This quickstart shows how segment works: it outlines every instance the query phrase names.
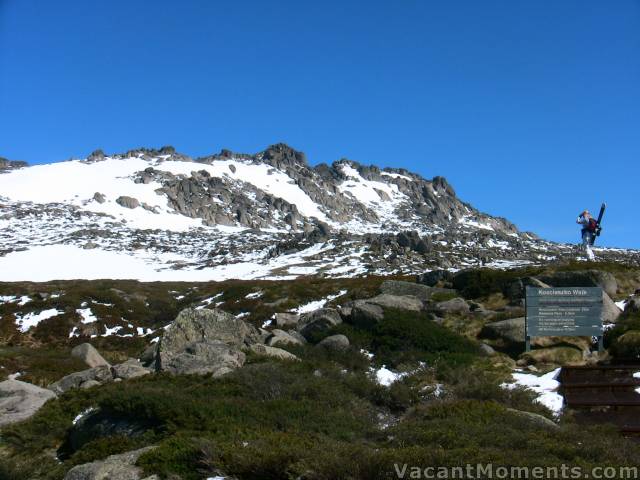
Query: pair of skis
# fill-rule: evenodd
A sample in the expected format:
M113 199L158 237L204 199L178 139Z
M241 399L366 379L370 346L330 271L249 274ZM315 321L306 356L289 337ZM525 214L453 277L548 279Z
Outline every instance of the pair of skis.
M602 202L600 209L599 214L596 221L597 225L595 232L595 233L596 234L591 237L591 245L593 246L595 242L596 237L600 236L602 228L601 225L602 220L604 213L606 209L606 203Z

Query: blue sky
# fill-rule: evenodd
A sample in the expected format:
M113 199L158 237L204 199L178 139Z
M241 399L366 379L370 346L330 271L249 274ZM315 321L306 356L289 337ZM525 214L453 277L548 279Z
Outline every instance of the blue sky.
M307 153L310 163L330 162L345 157L367 164L408 168L425 176L445 175L462 199L491 214L507 217L520 227L556 241L574 241L579 237L574 217L584 208L596 210L603 199L610 203L601 244L640 248L640 223L636 211L640 171L640 0L480 0L317 1L117 0L72 1L0 0L0 156L38 163L85 156L97 147L114 153L140 146L174 145L179 151L196 156L227 149L253 153L281 140Z

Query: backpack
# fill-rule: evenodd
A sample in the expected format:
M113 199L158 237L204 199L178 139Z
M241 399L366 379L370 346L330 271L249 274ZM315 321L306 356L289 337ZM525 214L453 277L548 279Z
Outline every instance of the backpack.
M597 221L593 218L589 218L589 221L585 229L591 232L596 232L598 225Z

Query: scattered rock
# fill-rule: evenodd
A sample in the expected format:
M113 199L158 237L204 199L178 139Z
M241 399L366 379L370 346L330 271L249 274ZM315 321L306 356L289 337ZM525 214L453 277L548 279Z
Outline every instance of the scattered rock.
M381 293L396 296L412 296L424 301L429 301L434 293L455 293L455 291L451 289L439 288L432 287L418 283L392 280L387 280L382 283L381 288Z
M191 343L187 345L179 352L171 355L161 354L161 358L160 369L175 374L210 374L214 377L220 377L240 367L244 364L246 358L244 353L237 348L218 341L201 341Z
M482 329L479 336L482 338L493 339L500 339L504 341L508 344L517 344L525 342L525 317L520 317L486 324Z
M438 313L443 314L467 314L470 312L470 308L466 301L462 298L458 297L447 301L439 302L435 304L434 308Z
M558 424L547 418L541 415L535 413L513 409L511 408L507 408L507 412L508 411L531 421L531 423L537 426L554 430L556 430L560 428Z
M554 287L592 287L601 286L606 293L611 297L616 295L618 287L617 281L614 275L608 272L597 270L586 270L582 271L556 272L552 274L541 275L536 278Z
M278 348L265 345L255 344L250 346L250 350L255 353L259 355L266 356L283 360L294 360L299 361L300 359L295 355L285 350Z
M417 282L428 286L432 287L436 285L441 282L450 282L453 277L453 273L447 270L433 270L435 271L426 272L417 276Z
M601 319L604 324L615 323L620 315L622 314L622 310L614 303L607 293L603 292L603 307Z
M384 312L381 306L363 302L357 302L351 309L351 314L349 318L352 324L362 328L370 328L384 319Z
M7 380L0 383L0 427L25 420L33 415L50 399L56 398L56 394L50 390L42 388L28 383L15 380Z
M76 466L69 470L63 480L106 480L110 479L125 480L142 480L144 475L142 468L135 466L135 464L141 456L156 447L146 447L138 450L108 457L104 460L89 463Z
M401 296L386 294L381 294L377 296L366 300L366 302L386 308L392 308L402 310L414 311L418 312L422 310L423 306L423 302L417 298L412 296Z
M104 365L78 372L73 373L64 377L58 381L48 386L50 390L59 395L69 390L76 388L87 388L112 381L113 379L109 366ZM89 384L85 386L86 382Z
M581 365L585 364L584 356L582 351L572 347L558 346L556 347L537 349L522 353L519 357L518 364L522 366L532 364L536 365L545 364L549 364L563 366L568 366Z
M110 366L109 364L91 344L87 343L82 344L78 345L72 349L71 354L74 357L85 362L85 364L91 368L102 366Z
M271 336L267 338L266 344L273 347L287 345L301 345L307 342L305 340L301 335L296 332L289 333L285 331L279 329L275 329L271 332Z
M281 328L284 327L295 327L298 323L300 319L300 315L291 313L275 313L275 325Z
M315 346L325 348L329 350L340 351L344 351L349 349L350 345L349 339L344 335L339 334L326 337Z
M134 209L140 206L140 202L136 199L132 197L126 196L121 196L116 199L116 203L117 203L123 207L131 209Z
M333 309L328 309L324 308L302 315L297 327L298 331L308 340L312 339L315 335L320 334L332 328L337 325L342 323L342 319L337 311Z
M95 192L93 198L97 203L101 204L105 203L106 199L105 195L99 192Z
M482 355L489 357L496 355L496 351L490 346L485 343L481 343L479 348Z
M130 359L125 362L121 364L115 365L110 369L115 380L119 378L125 380L142 376L150 374L151 372L149 369L144 367L138 360L134 359Z

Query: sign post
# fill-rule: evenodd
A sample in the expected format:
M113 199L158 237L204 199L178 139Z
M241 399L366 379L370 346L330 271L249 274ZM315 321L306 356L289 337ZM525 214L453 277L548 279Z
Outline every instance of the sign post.
M598 351L603 352L603 330L602 325L603 291L601 287L549 288L541 288L526 286L525 307L526 311L525 332L526 351L530 351L530 337L553 336L598 336Z

